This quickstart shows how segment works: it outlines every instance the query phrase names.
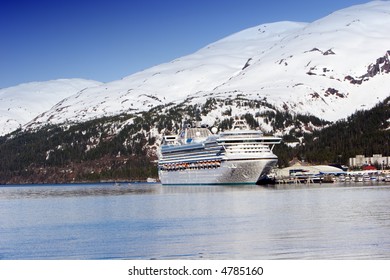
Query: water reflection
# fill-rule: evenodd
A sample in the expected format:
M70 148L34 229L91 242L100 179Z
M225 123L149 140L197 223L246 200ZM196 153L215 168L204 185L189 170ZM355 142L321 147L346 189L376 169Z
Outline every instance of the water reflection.
M24 186L0 187L0 199L12 199L35 198L71 197L100 196L116 196L140 194L150 194L160 192L161 185L157 184L141 184L119 183L113 184L96 184L64 185L52 186L54 185L41 186L28 185Z
M239 192L256 191L254 192L262 191L266 191L269 187L254 185L242 185L236 184L238 185L202 185L170 186L163 186L162 193L168 193L172 194L177 193L177 194L188 193L206 193L235 192Z
M390 259L390 206L390 185L374 186L330 184L326 185L282 185L270 187L237 185L233 186L162 186L158 184L125 184L27 186L0 187L0 259L157 259Z
M113 196L145 194L181 194L185 193L189 194L196 193L243 192L255 192L282 191L286 190L290 191L299 190L319 190L335 188L371 188L390 187L390 185L383 184L371 185L363 184L350 186L343 184L287 184L260 186L256 185L201 185L171 186L163 186L157 183L98 183L96 184L82 184L36 185L26 185L0 186L0 199L44 198L57 197L74 197L97 196Z

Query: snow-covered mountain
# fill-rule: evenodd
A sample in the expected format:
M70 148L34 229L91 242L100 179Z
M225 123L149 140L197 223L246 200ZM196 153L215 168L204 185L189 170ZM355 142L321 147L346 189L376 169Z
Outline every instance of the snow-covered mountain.
M60 101L48 111L41 110L41 114L32 120L26 127L35 127L49 123L81 122L98 117L126 112L144 111L159 105L182 102L186 100L191 103L202 103L211 97L224 99L237 97L249 99L264 100L279 109L299 113L308 113L327 120L335 120L346 117L359 109L369 109L390 95L390 34L387 29L390 24L390 1L373 1L366 4L354 6L333 13L328 16L311 23L281 22L260 25L237 33L211 44L190 55L148 69L113 82L92 86L78 92Z
M3 89L0 89L0 135L4 135L13 131L30 121L39 114L50 109L61 100L78 92L86 88L100 85L102 83L94 81L79 79L62 79L43 82L34 82L22 84L16 86Z

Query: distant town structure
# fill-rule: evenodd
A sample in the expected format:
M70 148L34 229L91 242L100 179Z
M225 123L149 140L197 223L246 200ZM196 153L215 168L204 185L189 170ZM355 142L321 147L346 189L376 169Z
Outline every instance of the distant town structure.
M390 157L388 156L382 156L382 154L373 154L373 156L371 157L366 157L363 155L357 155L353 158L349 158L349 167L353 167L376 166L380 168L384 168L389 167L390 163Z

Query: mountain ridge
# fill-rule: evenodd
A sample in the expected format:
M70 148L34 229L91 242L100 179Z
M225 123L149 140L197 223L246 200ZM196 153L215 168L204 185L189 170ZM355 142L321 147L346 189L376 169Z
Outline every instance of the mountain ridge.
M228 36L208 45L194 53L150 68L115 81L86 88L61 100L50 109L43 111L24 125L22 129L36 129L48 124L78 123L100 117L126 113L139 113L157 107L173 103L188 102L193 105L202 104L212 97L224 99L243 98L251 100L263 100L281 110L289 111L294 114L310 114L326 120L333 121L345 118L357 110L370 108L390 95L390 83L388 77L388 63L390 34L385 30L390 24L390 2L373 1L368 3L343 9L310 23L288 22L279 22L259 25ZM202 119L211 125L225 108L217 108ZM235 108L236 115L246 113Z
M0 135L7 134L17 129L18 129L44 111L51 109L56 104L60 101L76 93L85 88L100 85L101 83L96 81L81 79L59 79L49 81L24 83L16 86L0 89Z

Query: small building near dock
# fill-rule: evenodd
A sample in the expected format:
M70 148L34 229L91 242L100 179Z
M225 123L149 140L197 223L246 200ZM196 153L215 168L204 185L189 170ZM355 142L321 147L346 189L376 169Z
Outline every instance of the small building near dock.
M291 166L281 169L275 170L275 177L276 183L302 182L314 182L312 183L318 182L333 181L333 176L338 176L342 174L346 174L346 172L340 168L332 166L326 165L310 165L302 164L300 161Z
M297 163L293 165L292 166L281 169L278 170L278 175L283 176L292 176L298 174L314 175L327 174L332 174L336 175L345 174L345 173L346 172L339 168L333 166L325 165L302 165L301 163Z
M357 155L353 158L349 158L349 164L350 168L361 168L364 166L369 166L373 165L378 167L381 169L385 169L390 166L390 157L388 156L382 156L382 154L373 154L373 156L371 157L366 157L363 155Z

